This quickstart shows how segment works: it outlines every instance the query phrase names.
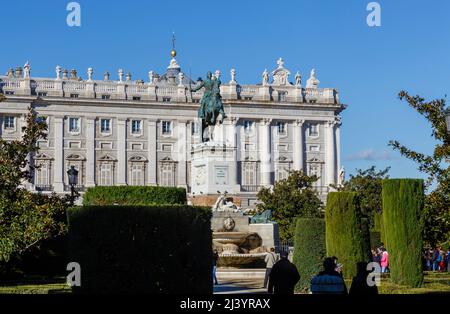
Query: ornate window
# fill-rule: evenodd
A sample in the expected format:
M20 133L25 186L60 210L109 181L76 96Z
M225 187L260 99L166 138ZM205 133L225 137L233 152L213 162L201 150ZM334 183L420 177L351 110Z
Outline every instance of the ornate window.
M275 176L275 180L277 181L287 179L291 170L292 170L292 162L285 157L280 157L277 162Z
M34 179L34 183L37 190L46 191L52 190L51 185L52 187L52 173L51 169L52 165L52 160L47 154L40 153L35 156L35 160Z
M97 184L101 186L110 186L114 185L114 180L115 162L116 160L112 157L108 155L106 155L99 159L98 164L98 180Z
M256 161L245 161L244 163L243 161L242 172L242 185L249 186L257 186L258 184L257 176L258 172L258 165Z
M169 157L167 157L160 161L159 174L159 180L158 184L162 186L176 186L176 162L175 162Z
M314 181L313 186L317 187L321 187L322 185L322 166L323 162L322 162L316 158L313 158L309 160L307 164L307 171L309 176L313 176L314 175L318 177L319 178L315 183Z
M84 184L85 171L84 167L85 163L85 159L83 156L76 154L70 154L70 155L66 157L66 165L64 175L64 181L68 187L68 178L66 174L66 173L73 165L78 172L78 178L77 176L78 182L76 182L77 187L78 186L83 186Z
M138 156L134 156L130 158L129 163L129 184L133 186L141 186L145 185L145 171L146 167L145 166L146 160L144 157Z

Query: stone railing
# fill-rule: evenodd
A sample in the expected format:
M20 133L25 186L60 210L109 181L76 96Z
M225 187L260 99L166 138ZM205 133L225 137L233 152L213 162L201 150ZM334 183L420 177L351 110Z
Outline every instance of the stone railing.
M190 92L188 86L159 85L126 81L121 82L113 81L83 81L64 79L56 79L34 78L29 79L0 76L0 91L9 95L26 95L85 98L94 99L138 100L185 102L199 101L204 91ZM329 104L339 104L338 92L333 88L313 89L307 89L294 86L231 85L222 84L221 93L224 100L256 101L261 100L277 102Z

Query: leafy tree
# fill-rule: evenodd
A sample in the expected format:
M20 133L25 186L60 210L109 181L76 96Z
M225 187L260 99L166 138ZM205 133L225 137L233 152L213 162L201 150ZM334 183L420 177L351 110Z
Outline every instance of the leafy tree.
M46 124L37 120L36 113L30 107L26 120L28 125L23 131L22 139L9 141L0 138L0 262L8 262L11 258L22 255L26 250L39 245L41 241L65 232L65 210L69 203L69 197L59 197L55 194L49 196L29 192L23 187L23 183L30 180L34 167L28 163L27 155L38 152L37 140L46 137Z
M403 156L414 161L419 165L418 169L428 175L426 184L429 189L434 181L437 187L427 195L425 200L424 215L425 219L424 238L426 243L433 245L450 240L450 167L448 163L450 159L450 135L447 131L447 127L445 117L445 108L446 104L445 99L438 99L427 102L425 99L419 96L411 96L405 91L399 93L399 99L404 100L430 123L432 128L432 136L437 142L431 155L420 153L408 148L397 141L390 141L389 145L400 152Z
M375 165L365 170L359 169L356 170L356 174L351 174L348 180L344 182L343 186L339 187L336 187L337 190L342 191L357 192L360 199L360 207L362 216L368 219L370 228L374 226L374 213L381 213L382 209L382 199L381 195L382 189L382 180L388 178L388 174L390 167L377 171Z
M277 181L272 188L263 188L258 192L257 197L263 202L257 206L258 211L271 210L273 219L279 224L280 237L281 241L292 240L294 236L296 222L295 218L299 217L306 218L318 218L323 217L323 207L322 203L313 187L313 183L318 180L318 176L309 176L300 171L292 171L287 179Z

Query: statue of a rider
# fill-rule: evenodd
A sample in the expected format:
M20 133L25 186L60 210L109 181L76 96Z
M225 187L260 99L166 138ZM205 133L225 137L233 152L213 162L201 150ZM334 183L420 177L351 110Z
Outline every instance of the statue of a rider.
M202 141L212 141L213 131L215 124L221 124L226 117L223 106L222 99L220 93L220 88L221 82L219 78L215 76L209 71L207 73L206 79L204 80L199 79L197 85L190 90L194 92L204 88L204 93L202 98L200 102L200 107L198 111L198 116L202 121ZM208 129L208 139L204 134L205 129Z

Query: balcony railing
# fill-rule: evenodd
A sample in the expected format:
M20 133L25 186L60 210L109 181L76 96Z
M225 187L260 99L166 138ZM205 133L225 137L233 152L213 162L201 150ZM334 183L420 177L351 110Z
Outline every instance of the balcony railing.
M172 101L183 102L198 101L203 95L203 90L190 93L188 85L182 86L159 85L145 83L108 81L80 81L67 79L33 78L29 79L3 76L0 76L0 90L15 95L32 95L37 94L60 97L69 97L75 94L82 98L95 98L102 99L104 94L112 95L111 99L132 99L133 96L138 96L145 100L160 101L162 102L168 99ZM334 88L305 89L307 88L299 89L295 86L283 86L283 90L278 90L278 86L272 86L270 94L273 92L280 93L284 93L285 101L290 102L325 103L339 104L339 99L338 93ZM261 90L261 88L267 88L260 85L235 85L222 84L221 88L223 98L227 100L240 99L248 100L252 99L257 100L267 89ZM272 95L264 95L264 97L272 98ZM273 100L278 101L278 96L273 98ZM231 92L234 87L236 92Z
M35 185L36 192L37 191L43 192L48 191L53 191L53 186L51 185Z
M75 191L79 192L83 192L85 189L84 185L75 185L74 187ZM71 191L71 186L69 185L64 185L64 191L69 192Z
M259 185L241 185L241 190L244 192L258 192L258 191L260 187Z

